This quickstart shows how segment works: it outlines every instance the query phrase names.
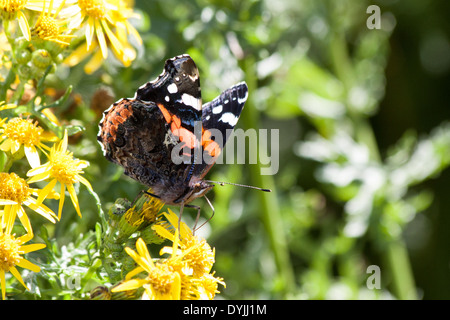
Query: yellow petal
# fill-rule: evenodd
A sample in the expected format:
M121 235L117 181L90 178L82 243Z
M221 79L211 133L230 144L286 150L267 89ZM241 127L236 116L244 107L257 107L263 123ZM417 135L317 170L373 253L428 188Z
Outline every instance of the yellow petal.
M33 146L29 146L31 147L24 146L25 154L30 165L33 168L40 166L40 160L39 155L35 147Z
M152 229L160 236L171 241L174 241L175 238L173 234L163 227L159 225L156 225L152 226Z
M130 279L132 280L128 280L121 284L111 289L111 292L116 292L132 290L140 288L144 284L148 282L144 279Z
M167 218L174 228L178 228L178 222L179 218L172 210L168 209L169 214L165 213L164 212L164 216ZM187 237L192 235L192 232L187 225L183 222L181 222L180 227L180 234L182 239L187 238Z
M181 288L181 280L180 276L178 272L175 272L175 278L171 286L171 291L173 300L180 300Z
M56 216L54 212L44 205L43 204L37 205L36 201L37 200L31 197L30 197L23 203L26 205L37 213L44 217L51 222L53 223L57 222L55 220Z
M86 73L87 74L91 74L98 70L102 64L103 60L101 50L97 50L93 56L86 65L85 64L84 70Z
M67 150L68 142L68 133L67 128L64 133L64 135L62 141L60 143L59 150L61 151L65 151Z
M92 192L93 192L93 189L89 181L80 175L77 176L78 181L82 183Z
M142 238L139 238L136 243L136 248L140 256L145 259L149 261L151 261L152 260L145 243Z
M4 208L4 212L3 214L5 226L3 226L5 229L5 233L6 233L10 234L14 224L15 218L17 214L17 210L19 205L6 205Z
M20 274L16 268L15 267L11 267L9 271L13 274L18 281L28 290L29 290L28 288L23 281L23 280ZM19 264L16 265L20 266L20 262ZM21 262L24 260L23 258Z
M15 140L11 140L11 148L10 150L12 154L15 154L18 150L19 152L19 150L21 146L20 142L19 142Z
M134 36L137 41L139 45L142 45L143 43L142 39L139 33L138 32L131 23L127 22L126 25L128 32Z
M19 206L18 211L17 209L17 214L19 218L19 219L26 230L28 234L33 235L33 232L30 221L27 215L22 206Z
M91 47L88 51L86 43L83 43L83 44L77 47L64 61L64 63L70 66L74 66L81 62L83 60L93 52L94 47Z
M30 169L27 173L27 176L34 176L42 173L46 171L49 171L50 166L49 165L49 161L41 166L34 168Z
M64 204L65 196L65 185L63 184L61 184L60 200L59 204L58 215L58 220L62 219L61 218L62 209Z
M76 211L80 218L82 217L80 210L80 208L78 198L75 190L73 186L73 184L67 184L66 186L73 204L76 210Z
M4 199L0 199L0 205L13 205L17 204L17 202L10 200Z
M29 184L40 181L48 179L50 176L50 172L48 171L44 171L47 170L49 168L45 166L45 167L41 168L43 169L36 172L42 171L44 172L39 173L36 173L34 172L30 174L29 175L30 171L27 173L28 176L33 175L27 182Z
M102 27L101 26L99 21L95 19L94 24L96 33L100 48L102 53L103 59L106 59L108 54L106 41L105 38Z
M70 6L61 10L59 16L64 19L70 17L69 23L67 27L67 29L78 29L83 21L85 17L86 16L83 16L81 12L81 8L78 6Z
M32 263L25 259L22 259L17 265L20 267L28 269L34 272L38 272L40 271L40 267Z
M40 244L35 244L25 245L21 246L20 249L24 254L27 253L39 250L45 248L46 246L45 244L39 243Z
M3 152L7 152L10 151L11 147L11 139L7 139L5 140L4 140L2 144L0 146L0 150L5 151Z
M113 48L118 56L122 56L123 52L123 46L111 30L105 20L102 20L102 25L107 35L107 36L111 43Z
M27 19L25 15L22 11L18 11L17 18L18 16L19 25L24 37L29 41L31 40L31 35Z
M42 190L40 190L36 203L38 205L42 204L42 203L55 186L57 181L57 179L54 179L48 183Z
M88 50L91 46L93 38L95 26L94 27L94 22L95 20L91 17L89 17L87 21L85 34L87 46L87 48Z
M139 266L137 267L131 271L127 273L127 274L125 278L127 280L131 279L132 278L136 275L140 273L145 270L141 267Z
M41 135L41 140L45 141L56 142L59 140L57 136L52 132L48 131L44 131ZM49 108L42 110L41 112L46 115L46 116L49 120L57 125L61 125L59 124L59 120L56 117L51 111Z
M5 300L6 288L6 284L5 273L3 269L0 269L0 282L2 294L2 300Z
M27 233L28 234L23 235L18 238L17 238L20 242L21 243L25 243L31 240L34 236L35 235L31 234Z

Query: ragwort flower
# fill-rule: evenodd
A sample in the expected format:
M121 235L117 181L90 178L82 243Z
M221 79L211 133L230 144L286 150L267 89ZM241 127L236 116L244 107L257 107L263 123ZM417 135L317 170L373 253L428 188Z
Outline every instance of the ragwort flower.
M194 235L187 225L183 222L180 223L180 239L179 243L180 249L186 253L186 259L190 261L190 265L193 269L195 274L199 276L205 273L209 273L215 261L215 250L210 247L206 240ZM168 212L163 214L170 223L172 227L168 226L163 222L154 226L154 230L162 237L174 242L176 241L174 229L178 228L178 217L174 212L169 209ZM164 247L166 248L164 253L170 253L170 247Z
M178 228L172 226L178 226L178 217L172 212L164 215L169 219L171 226L167 224L158 224L153 227L156 233L161 237L172 241L172 246L161 248L160 255L169 254L169 258L162 258L157 262L152 261L144 241L140 237L136 243L137 253L129 248L125 248L126 251L139 266L128 273L124 282L111 289L112 292L135 290L142 288L146 289L142 298L155 299L213 299L218 290L218 284L225 286L222 278L214 277L214 273L210 273L211 268L214 261L214 251L205 241L193 236L191 231L184 222L180 224L180 232L184 235L180 237L178 233ZM132 278L142 272L148 274L144 277Z
M15 236L5 232L0 227L0 282L2 294L2 298L4 301L6 294L6 285L5 272L9 272L28 290L19 272L16 267L26 268L34 272L40 272L40 267L23 258L22 255L31 252L45 248L45 244L38 244L22 245L31 239L28 235L17 238Z
M0 0L0 15L4 21L9 22L9 21L17 19L22 33L25 38L29 41L31 40L31 34L28 21L23 9L28 9L37 11L41 11L45 9L45 0Z
M45 132L43 129L30 119L25 119L17 117L9 120L6 124L2 125L3 129L0 130L0 150L7 152L11 152L12 156L22 149L23 149L29 163L32 168L36 167L40 165L40 159L36 147L44 152L44 149L49 150L49 147L42 143L45 141L54 141L55 137L53 134Z
M57 19L57 17L62 8L66 1L61 2L56 10L54 10L54 0L50 0L50 4L48 8L43 10L37 20L35 26L32 30L32 34L39 38L43 40L52 41L64 46L68 46L70 41L75 35L65 34L69 29L63 26L67 23L65 20Z
M38 203L36 199L31 195L41 196L43 190L30 188L26 181L14 173L6 173L0 172L0 206L3 206L3 212L1 216L1 229L5 229L7 233L11 233L14 222L17 215L29 235L32 237L33 233L30 221L22 205L25 205L37 213L54 223L56 216L50 209L41 203ZM50 197L54 197L54 194L50 194Z
M128 255L132 257L139 266L127 274L125 282L113 288L111 292L116 292L134 290L143 287L145 290L146 297L151 300L180 300L181 282L179 273L172 270L169 265L162 263L154 263L143 240L139 238L136 243L137 252L127 247L125 249ZM132 279L132 277L142 272L145 271L148 275L144 278L138 278Z
M51 148L48 162L27 172L27 176L31 177L27 183L31 183L49 179L51 180L42 190L37 200L40 204L50 192L51 193L57 182L59 182L61 186L60 198L58 214L58 219L60 219L65 198L65 190L68 190L70 197L78 215L81 217L81 213L78 198L74 186L75 183L79 182L83 184L93 193L93 190L91 185L88 180L81 176L83 169L88 166L88 162L86 161L75 159L73 157L73 153L67 150L68 138L66 130L62 140Z
M124 66L129 66L136 56L135 52L128 42L127 34L131 34L136 38L139 45L141 45L142 41L138 33L133 26L129 23L128 19L137 16L122 0L79 0L78 2L71 0L65 2L71 5L61 11L61 16L69 18L69 23L68 28L78 28L85 23L85 35L86 43L81 45L66 59L66 63L72 67L88 56L93 56L85 68L86 73L91 73L99 68L103 60L107 58L108 54L108 47L111 48L115 56L122 62ZM99 46L101 50L97 50Z

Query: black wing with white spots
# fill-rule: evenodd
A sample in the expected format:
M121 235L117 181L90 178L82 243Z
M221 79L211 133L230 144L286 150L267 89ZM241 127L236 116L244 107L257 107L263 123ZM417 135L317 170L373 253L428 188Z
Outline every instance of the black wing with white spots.
M193 121L201 121L202 105L199 72L195 63L189 55L185 54L166 60L163 73L155 80L147 83L139 88L136 92L135 99L153 102L158 105L161 104L172 114L176 114L181 120L184 126L189 129L194 129L194 125Z
M241 82L226 90L217 97L214 100L203 105L202 114L202 122L204 131L214 129L219 130L224 138L223 141L222 150L230 134L237 123L246 101L248 97L248 88L245 82Z

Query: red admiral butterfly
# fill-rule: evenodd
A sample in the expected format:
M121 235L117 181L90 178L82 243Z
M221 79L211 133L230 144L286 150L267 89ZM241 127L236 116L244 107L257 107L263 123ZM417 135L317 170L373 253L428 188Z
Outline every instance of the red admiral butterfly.
M203 196L214 186L203 179L221 152L231 132L238 120L248 96L248 89L245 82L234 85L212 101L203 105L201 95L199 72L196 65L190 56L185 54L166 60L163 73L156 79L140 87L132 99L120 99L104 112L103 117L99 125L100 131L97 138L107 159L122 166L128 176L151 188L151 195L160 199L167 204L184 206L196 198ZM190 161L179 162L173 161L173 155L178 156L178 150L192 151L184 154L188 156ZM215 139L213 132L218 132L222 139ZM200 155L210 155L211 161L206 161L206 157L197 157Z

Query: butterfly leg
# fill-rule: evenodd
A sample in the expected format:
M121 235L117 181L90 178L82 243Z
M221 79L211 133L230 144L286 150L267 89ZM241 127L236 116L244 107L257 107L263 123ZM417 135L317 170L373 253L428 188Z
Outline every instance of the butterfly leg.
M183 211L185 206L190 206L189 205L185 205L184 202L185 201L182 201L180 206L180 210L178 224L178 233L180 236L181 228L181 220Z
M197 209L197 214L194 226L192 230L193 230L193 235L195 235L195 231L199 229L196 229L197 224L200 216L201 210L202 209L198 206L194 205L186 204L185 207Z
M193 234L195 234L195 231L199 230L201 228L212 219L215 213L215 210L212 204L209 199L205 196L204 197L207 201L212 210L212 215L201 225L197 228L196 228L200 215L200 207L194 206L192 207L196 207L198 208L198 212L195 223L193 230Z

